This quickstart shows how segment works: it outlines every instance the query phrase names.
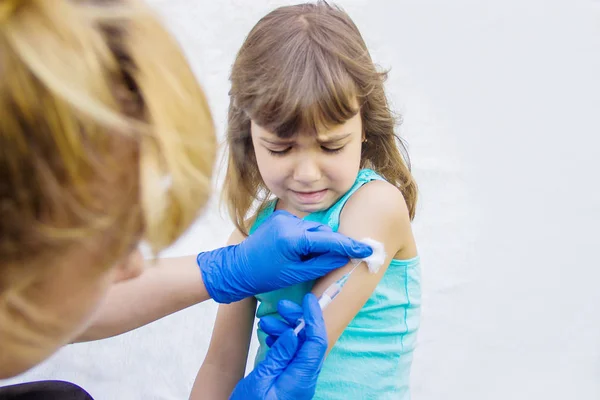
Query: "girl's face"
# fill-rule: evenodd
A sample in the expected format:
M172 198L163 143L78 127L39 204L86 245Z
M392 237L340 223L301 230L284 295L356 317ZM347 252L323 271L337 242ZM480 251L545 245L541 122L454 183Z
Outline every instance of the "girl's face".
M343 124L321 132L316 135L299 133L289 139L281 139L275 134L266 130L252 121L251 126L251 135L260 174L266 186L279 200L277 208L285 210L299 217L303 217L307 214L329 208L345 193L351 188L359 171L361 158L362 124L360 113L358 113Z

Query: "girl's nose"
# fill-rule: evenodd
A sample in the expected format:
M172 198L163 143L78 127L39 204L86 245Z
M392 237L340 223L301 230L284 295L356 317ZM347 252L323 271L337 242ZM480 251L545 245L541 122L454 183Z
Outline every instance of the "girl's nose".
M321 178L321 171L318 164L315 159L314 155L307 155L301 157L298 161L295 167L293 178L300 183L305 184L311 184L320 180Z

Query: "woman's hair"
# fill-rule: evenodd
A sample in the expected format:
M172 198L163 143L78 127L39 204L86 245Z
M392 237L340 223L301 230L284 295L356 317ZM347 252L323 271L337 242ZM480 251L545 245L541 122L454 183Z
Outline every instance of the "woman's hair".
M136 0L0 0L0 268L0 277L36 266L52 265L52 261L78 246L89 246L96 256L89 262L108 267L132 250L140 240L147 241L155 253L172 243L196 218L209 197L216 144L213 122L205 96L178 46L144 5Z
M383 85L387 73L377 71L358 28L344 11L323 1L313 4L304 4L278 8L261 19L250 32L238 53L231 72L230 105L228 115L227 141L229 149L228 163L223 194L234 222L241 231L247 234L249 214L257 204L260 211L271 195L260 176L251 138L250 121L254 120L259 125L283 138L289 137L300 131L315 133L319 130L343 123L360 111L366 140L363 144L361 166L372 168L401 190L407 203L411 218L414 217L418 189L411 173L404 146L394 131L396 121L389 108Z

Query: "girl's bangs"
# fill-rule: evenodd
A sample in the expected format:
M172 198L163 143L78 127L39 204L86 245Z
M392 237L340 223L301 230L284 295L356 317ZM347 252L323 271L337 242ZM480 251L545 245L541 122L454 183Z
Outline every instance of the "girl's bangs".
M251 85L261 90L250 95L246 111L251 119L260 126L282 138L288 138L300 133L316 134L331 127L342 124L354 116L360 109L357 97L357 85L338 58L317 47L305 52L293 60L287 60L271 80Z

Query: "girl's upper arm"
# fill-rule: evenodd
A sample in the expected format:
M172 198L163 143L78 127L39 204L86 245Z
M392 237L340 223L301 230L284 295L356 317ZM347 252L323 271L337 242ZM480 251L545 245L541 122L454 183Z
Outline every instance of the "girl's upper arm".
M409 215L405 201L400 191L392 185L384 181L373 181L360 188L347 202L340 217L340 223L339 232L358 240L368 237L383 243L386 251L386 259L384 264L376 274L371 274L364 263L358 267L352 274L341 292L335 299L324 311L324 318L326 324L329 344L328 351L332 348L344 330L370 297L396 254L415 256L416 250L411 229ZM321 295L325 289L353 267L352 262L347 265L330 273L317 281L312 291L317 297Z
M256 300L253 296L243 300L229 304L223 304L219 306L208 352L206 357L204 363L209 363L225 371L239 375L241 379L244 375L250 341L254 324L254 318L256 307ZM232 233L226 245L231 245L236 244L244 240L244 236L237 230Z

